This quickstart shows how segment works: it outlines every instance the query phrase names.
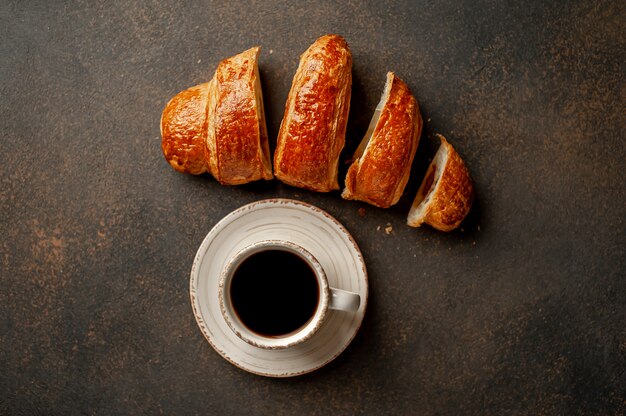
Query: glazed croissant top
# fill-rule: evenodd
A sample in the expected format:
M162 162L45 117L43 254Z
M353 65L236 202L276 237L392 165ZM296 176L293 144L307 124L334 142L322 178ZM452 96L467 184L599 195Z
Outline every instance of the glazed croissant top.
M349 110L352 78L351 73L352 57L346 41L339 35L325 35L316 40L302 55L285 106L285 112L278 135L274 163L276 177L287 184L321 192L327 192L339 188L337 179L339 156L345 142L346 127Z
M407 85L394 74L389 72L382 97L375 111L365 136L354 154L354 161L348 171L345 181L345 188L342 194L342 198L360 200L382 208L386 208L398 202L409 179L411 167L417 149L422 127L422 120L417 102Z
M205 156L205 151L207 131L207 110L209 91L209 83L205 83L190 88L174 96L167 104L162 114L160 125L162 138L161 148L166 159L173 168L180 172L198 175L207 171L207 166Z
M162 149L166 159L174 169L184 173L199 174L208 171L222 184L237 185L261 179L273 179L269 151L269 147L258 67L258 57L260 48L254 47L233 57L224 60L220 62L211 81L188 89L178 94L166 105L161 118Z

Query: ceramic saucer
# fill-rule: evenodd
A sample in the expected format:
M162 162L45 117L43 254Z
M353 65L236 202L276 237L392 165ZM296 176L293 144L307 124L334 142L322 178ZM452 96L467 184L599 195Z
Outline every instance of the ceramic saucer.
M198 326L212 347L223 357L233 364L248 372L271 377L288 377L304 374L320 368L336 358L349 344L357 333L363 319L367 303L368 288L366 268L358 246L345 228L336 220L321 209L299 201L284 199L270 199L256 202L239 208L222 219L207 235L198 250L191 271L190 288L191 302ZM292 241L312 253L319 261L326 272L329 284L333 287L357 293L361 296L361 304L356 313L333 311L314 337L289 349L267 350L252 346L237 337L224 320L218 302L218 287L220 274L229 258L242 249L256 242L269 239Z

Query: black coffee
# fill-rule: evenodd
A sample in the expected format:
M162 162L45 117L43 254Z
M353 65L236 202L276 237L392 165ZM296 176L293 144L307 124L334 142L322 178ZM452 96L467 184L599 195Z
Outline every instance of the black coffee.
M230 291L232 305L240 321L253 332L265 336L283 336L295 331L305 325L312 317L317 307L319 296L319 286L314 272L305 260L299 256L288 251L274 249L256 253L244 260L235 271L232 279Z

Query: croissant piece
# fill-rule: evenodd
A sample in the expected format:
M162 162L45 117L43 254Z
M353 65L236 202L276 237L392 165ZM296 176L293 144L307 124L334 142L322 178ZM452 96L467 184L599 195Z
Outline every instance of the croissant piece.
M442 135L438 135L442 143L429 167L410 210L407 222L411 227L418 227L425 223L441 231L450 231L458 227L470 210L474 195L472 182L468 170L460 156Z
M422 127L422 120L417 102L409 88L400 78L389 72L383 94L371 120L367 131L354 155L354 160L347 173L345 181L345 188L341 195L344 199L364 201L381 208L387 208L398 202L408 181L413 160L417 149Z
M198 175L207 171L205 156L205 147L207 132L207 110L209 91L209 83L204 83L190 88L174 96L167 104L162 114L161 120L162 150L166 159L173 168L180 172Z
M344 146L347 121L349 110L352 78L351 74L352 58L346 41L339 35L325 35L316 40L302 55L286 103L285 112L278 135L274 163L274 169L277 178L287 184L316 191L323 192L339 189L337 177L339 156Z
M273 179L269 150L269 147L258 66L259 47L255 47L220 62L211 81L191 88L176 95L166 106L161 119L162 149L165 157L172 167L181 172L199 174L207 171L223 184L233 185L242 184L261 179Z

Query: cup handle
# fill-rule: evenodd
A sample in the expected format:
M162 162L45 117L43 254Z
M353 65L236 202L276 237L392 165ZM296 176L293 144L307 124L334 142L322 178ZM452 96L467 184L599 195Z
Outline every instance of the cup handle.
M339 310L349 312L356 312L360 305L360 295L355 293L339 289L334 288L330 288L330 294L331 294L328 308L334 310Z

